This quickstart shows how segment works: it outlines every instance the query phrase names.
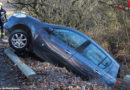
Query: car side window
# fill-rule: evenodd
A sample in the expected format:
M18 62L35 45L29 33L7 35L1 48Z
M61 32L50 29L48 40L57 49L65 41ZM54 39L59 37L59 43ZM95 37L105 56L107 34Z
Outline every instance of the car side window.
M111 60L107 57L99 66L100 68L104 68L110 65L111 64Z
M93 44L92 43L88 45L81 53L82 55L86 57L86 58L90 60L95 64L99 66L100 68L104 68L108 66L109 65L110 65L111 60L107 58L107 56L97 47Z
M58 29L54 29L53 33L51 34L53 35L64 42L65 43L69 45L71 47L75 49L84 43L86 40L85 38L74 32L67 30Z

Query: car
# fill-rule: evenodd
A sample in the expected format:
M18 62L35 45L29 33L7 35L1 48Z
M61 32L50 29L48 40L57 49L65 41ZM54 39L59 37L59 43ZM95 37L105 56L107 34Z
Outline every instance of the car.
M65 66L71 70L76 72L85 78L96 80L106 86L116 85L117 76L119 69L120 66L113 57L109 54L99 45L93 40L86 35L72 28L67 27L58 25L48 24L34 18L28 15L20 13L16 13L9 17L7 22L4 24L4 28L6 29L9 34L9 45L16 51L17 51L21 52L26 50L30 50L35 54L44 60L48 61L49 62L59 63Z

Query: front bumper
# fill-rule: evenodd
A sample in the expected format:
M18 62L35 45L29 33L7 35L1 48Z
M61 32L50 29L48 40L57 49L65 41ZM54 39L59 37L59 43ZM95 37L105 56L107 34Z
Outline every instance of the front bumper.
M4 29L9 30L10 27L9 26L7 21L4 25Z

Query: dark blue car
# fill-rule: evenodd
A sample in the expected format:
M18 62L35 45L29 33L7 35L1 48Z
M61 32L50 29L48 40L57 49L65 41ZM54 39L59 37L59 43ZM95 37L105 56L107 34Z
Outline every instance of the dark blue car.
M17 51L31 50L32 51L38 56L44 60L51 62L57 62L76 72L85 78L95 79L106 86L113 85L116 83L116 79L118 72L119 68L119 64L115 61L115 59L110 56L103 48L94 41L84 34L74 29L67 27L49 24L40 21L30 16L23 14L19 13L13 15L9 17L8 22L4 23L4 27L9 33L9 43L12 48Z

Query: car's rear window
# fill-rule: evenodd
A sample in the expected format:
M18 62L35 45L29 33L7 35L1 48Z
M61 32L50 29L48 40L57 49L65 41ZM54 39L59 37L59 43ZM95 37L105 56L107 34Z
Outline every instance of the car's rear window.
M107 57L99 66L100 68L104 68L110 65L111 64L111 60Z

